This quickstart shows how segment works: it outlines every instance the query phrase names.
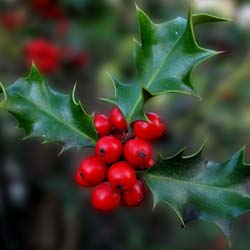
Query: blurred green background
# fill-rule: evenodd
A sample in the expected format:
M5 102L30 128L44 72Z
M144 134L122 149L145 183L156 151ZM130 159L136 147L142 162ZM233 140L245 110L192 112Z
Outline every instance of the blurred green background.
M76 188L73 179L74 172L82 158L92 150L69 151L58 157L60 145L41 145L38 139L22 141L23 131L16 128L16 121L8 114L1 111L0 116L0 249L75 250L81 249L150 250L224 250L229 248L221 231L214 225L199 220L182 229L177 218L172 211L163 205L158 206L153 213L150 193L142 206L134 209L121 208L112 213L98 213L91 208L88 190ZM99 101L97 97L106 97L113 94L112 84L106 72L111 72L120 79L132 80L137 74L132 54L133 46L133 37L139 38L136 16L135 3L131 0L62 0L58 1L38 0L1 0L0 5L0 80L6 86L18 78L27 75L28 65L25 48L30 41L41 39L61 50L60 61L55 70L43 73L47 82L56 88L66 92L71 90L77 81L77 93L86 106L88 111L109 112L112 107ZM232 22L199 26L195 32L200 45L225 52L204 63L196 69L193 75L193 84L202 97L203 102L184 96L169 94L152 99L146 106L146 110L159 112L168 125L168 137L158 146L163 154L170 155L184 146L188 145L187 154L195 151L209 134L209 138L204 154L210 160L225 161L242 146L246 145L246 160L250 160L250 2L237 0L193 0L194 12L207 12L231 18ZM137 4L156 22L162 22L180 16L186 17L190 2L185 0L137 0ZM248 250L250 245L250 212L237 219L234 226L232 248L239 250Z

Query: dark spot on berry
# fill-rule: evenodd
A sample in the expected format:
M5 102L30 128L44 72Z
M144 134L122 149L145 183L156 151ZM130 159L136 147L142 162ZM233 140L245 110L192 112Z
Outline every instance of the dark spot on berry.
M122 191L123 190L123 186L121 184L117 184L116 187L118 190Z
M101 156L104 156L105 154L105 149L104 148L100 148L100 152Z
M80 176L83 180L84 178L82 171L81 173L80 171Z
M144 158L146 157L146 155L142 150L139 154L139 157Z

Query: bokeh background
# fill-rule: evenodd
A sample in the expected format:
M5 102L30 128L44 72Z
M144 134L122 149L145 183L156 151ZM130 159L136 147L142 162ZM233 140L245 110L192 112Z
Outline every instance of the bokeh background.
M78 189L73 180L74 172L83 157L90 154L90 150L70 150L58 157L59 145L41 145L39 139L23 140L23 131L16 128L16 121L9 114L0 111L0 250L55 250L59 249L68 250L88 249L101 250L141 250L223 250L228 249L227 243L221 231L214 225L200 221L194 222L183 229L173 211L160 204L153 213L150 193L142 206L134 209L121 208L114 212L105 214L94 211L89 202L89 191ZM55 88L66 92L71 90L77 81L77 93L89 111L109 112L112 107L99 101L97 98L110 96L113 92L112 85L106 73L110 72L124 80L130 80L136 77L135 65L132 57L133 37L139 38L134 0L62 0L58 1L42 0L1 0L0 5L0 80L6 86L18 78L27 75L30 62L33 57L48 83ZM204 100L199 101L189 97L170 94L152 99L146 106L146 110L159 112L168 125L168 136L159 146L164 155L170 155L187 144L187 154L195 151L209 134L209 138L204 153L205 157L218 161L225 161L242 146L246 145L246 161L250 159L250 2L238 0L194 0L194 11L211 13L231 18L232 22L204 25L196 28L196 34L199 42L202 46L226 52L200 65L193 74L193 84ZM178 16L187 17L189 1L181 0L138 0L137 4L150 15L155 22L162 22ZM232 244L233 249L248 250L250 245L250 213L246 213L235 221ZM46 61L49 56L50 62Z

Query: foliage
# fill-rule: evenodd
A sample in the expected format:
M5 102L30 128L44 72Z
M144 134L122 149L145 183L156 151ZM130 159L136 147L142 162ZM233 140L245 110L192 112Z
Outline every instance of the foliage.
M159 157L155 167L141 175L153 193L154 205L162 201L168 204L177 214L183 225L194 219L200 219L212 222L218 225L229 238L233 219L246 211L250 210L250 199L246 185L249 179L250 166L244 163L242 150L237 153L226 163L222 164L204 160L201 155L202 150L191 156L183 156L183 150L171 157L167 158ZM112 76L115 92L115 97L104 100L118 106L123 113L129 124L135 120L144 119L144 104L151 97L166 93L179 93L199 97L191 82L192 72L196 65L208 58L219 53L214 51L201 48L197 43L194 33L194 26L202 23L223 21L223 19L204 14L193 15L191 9L187 20L183 18L178 18L162 24L154 24L143 11L137 8L141 40L140 42L135 41L135 59L138 71L138 79L131 83L123 83ZM0 107L14 115L19 122L19 126L25 130L26 137L39 136L43 138L44 142L60 142L63 146L62 151L74 147L87 147L94 146L97 139L97 135L93 125L93 116L87 113L80 102L75 99L75 87L70 96L52 90L44 81L34 64L28 77L17 81L5 89L1 87L5 98Z
M174 156L167 158L160 157L154 167L143 176L153 194L154 206L158 203L162 201L169 205L175 212L180 219L183 226L193 220L200 219L214 223L219 226L226 236L230 239L232 230L233 220L237 217L250 209L250 197L247 185L250 175L250 164L244 163L244 151L243 149L238 152L228 161L222 164L204 160L202 156L203 146L195 154L188 156L183 155L185 149L180 151Z
M94 146L97 136L93 123L93 116L88 115L80 102L75 99L75 86L71 95L67 95L54 91L46 84L35 66L33 64L29 75L25 78L17 80L16 82L5 89L2 87L5 98L0 107L14 115L19 122L19 126L25 130L26 138L33 137L42 137L43 143L54 142L60 142L62 145L62 151L66 150L72 147L85 147Z

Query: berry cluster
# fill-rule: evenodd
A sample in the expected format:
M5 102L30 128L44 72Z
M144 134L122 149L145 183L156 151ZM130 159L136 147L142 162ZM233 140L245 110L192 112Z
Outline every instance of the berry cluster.
M133 134L128 133L128 128L127 123L123 115L116 106L112 111L110 117L100 114L96 114L94 118L94 125L100 137L96 144L96 155L84 159L77 170L75 179L80 186L87 187L95 187L92 193L91 200L92 204L97 210L104 211L109 211L118 207L121 201L127 206L138 206L144 198L144 190L143 183L136 177L136 171L145 170L154 166L154 161L152 158L152 149L148 141L159 138L165 132L165 126L158 115L154 113L147 113L148 121L136 121L132 124Z

